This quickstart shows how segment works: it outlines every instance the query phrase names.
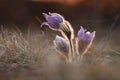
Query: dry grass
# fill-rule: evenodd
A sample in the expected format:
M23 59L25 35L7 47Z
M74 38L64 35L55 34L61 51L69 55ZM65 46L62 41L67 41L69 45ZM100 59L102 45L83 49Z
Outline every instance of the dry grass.
M51 48L52 50L50 43L48 46L49 40L45 39L47 38L45 37L44 36L40 34L31 36L31 37L28 38L30 39L25 38L25 37L22 33L22 32L17 31L13 28L9 28L1 29L4 27L1 27L0 40L0 51L1 49L0 58L0 63L1 65L5 64L9 64L16 63L22 65L31 65L36 64L36 63L40 65L41 63L42 61L43 63L46 54L44 51L49 51L49 53ZM43 60L41 60L42 58ZM51 47L48 47L49 46Z
M42 35L38 33L33 35L30 35L29 38L25 38L27 37L18 29L10 28L5 28L3 27L5 26L1 27L0 38L0 80L119 80L120 78L119 73L120 75L120 61L119 63L120 57L120 53L119 51L115 51L113 50L105 52L105 54L99 54L92 49L91 50L88 55L84 56L84 58L82 62L79 62L67 63L61 58L60 57L56 50L54 49L52 39L53 41L55 35L51 33L49 35Z

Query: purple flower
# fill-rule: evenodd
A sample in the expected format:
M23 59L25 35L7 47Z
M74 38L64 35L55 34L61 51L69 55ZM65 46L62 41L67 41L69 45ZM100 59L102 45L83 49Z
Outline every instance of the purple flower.
M69 50L69 45L68 41L64 39L64 38L57 35L54 41L55 48L60 52L60 54L66 58L68 58Z
M42 26L46 25L51 29L57 31L59 31L62 35L64 38L69 40L74 38L74 31L71 25L68 21L63 18L64 17L57 13L48 13L50 14L43 13L44 16L47 22L44 22L40 25Z
M93 40L95 36L95 31L91 32L91 34L88 30L87 32L86 29L85 30L82 26L81 29L78 31L76 43L76 48L78 52L76 53L80 54L84 54L88 51L92 44Z
M87 31L81 26L81 29L79 30L77 36L78 34L78 39L84 41L88 42L89 43L92 41L95 35L95 31L91 33L89 31L85 32Z
M41 25L41 26L46 25L50 28L54 30L58 30L60 27L60 25L58 25L64 21L64 18L60 15L56 13L48 13L50 14L43 13L44 16L47 22L43 22Z

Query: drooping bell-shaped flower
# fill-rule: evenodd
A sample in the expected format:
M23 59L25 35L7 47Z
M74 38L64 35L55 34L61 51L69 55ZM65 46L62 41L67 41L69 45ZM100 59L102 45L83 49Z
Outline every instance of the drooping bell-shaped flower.
M48 13L50 14L43 13L44 16L46 20L46 22L43 22L41 25L41 27L45 25L49 27L50 29L61 32L61 34L62 34L64 38L70 39L74 37L74 32L72 27L69 22L64 19L64 17L57 13Z
M95 36L95 31L91 32L91 34L88 30L87 32L82 26L81 29L78 31L76 43L76 49L78 52L77 53L81 55L86 54L84 53L88 53L87 52L91 46L92 43Z
M69 55L69 42L62 37L61 37L57 35L54 41L55 49L56 47L57 51L61 52L60 53L63 57L68 59Z
M41 26L46 25L50 28L54 30L58 30L60 27L60 23L64 22L64 18L59 14L55 13L48 13L50 14L43 13L44 16L46 20L46 22L43 22L41 25Z
M70 56L74 55L74 48L72 47L74 47L73 43L74 35L74 31L71 25L68 21L63 18L64 17L57 13L48 13L50 14L43 13L44 16L46 20L46 22L43 22L41 25L41 26L46 25L51 29L57 31L59 31L61 33L65 40L67 40L69 44L69 46L68 46L70 51L68 52L70 52L69 55ZM56 37L56 39L60 38L61 37Z

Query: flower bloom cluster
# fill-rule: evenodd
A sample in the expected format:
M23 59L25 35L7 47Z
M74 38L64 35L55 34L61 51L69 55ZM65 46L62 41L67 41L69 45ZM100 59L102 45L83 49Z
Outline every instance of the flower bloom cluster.
M57 49L57 50L61 55L62 56L68 61L70 61L70 62L74 60L78 57L82 58L83 56L84 55L85 55L91 46L96 33L95 31L91 32L88 31L81 26L81 27L77 34L77 37L74 37L74 30L70 23L66 20L65 21L64 17L57 13L48 13L50 14L43 13L44 16L46 20L46 22L43 22L41 25L41 27L45 25L49 27L51 29L55 31L59 31L62 35L63 37L56 35L56 37L54 41L55 48Z

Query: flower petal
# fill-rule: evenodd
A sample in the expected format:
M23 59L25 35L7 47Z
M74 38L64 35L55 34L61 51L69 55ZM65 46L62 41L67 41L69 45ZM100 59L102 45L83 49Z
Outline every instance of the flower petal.
M58 21L54 19L54 18L50 16L49 18L48 16L48 22L51 27L52 28L59 29L60 26L59 25Z
M57 21L61 23L62 21L63 23L64 18L59 14L55 13L51 13L49 14L57 20Z
M89 43L92 41L95 35L95 31L91 33L89 31L87 32L86 32L83 38L83 40Z
M45 24L45 26L50 26L47 22L43 22L41 25L42 28Z
M84 37L85 33L86 30L81 26L81 28L78 32L77 37L78 35L78 39L82 39Z

